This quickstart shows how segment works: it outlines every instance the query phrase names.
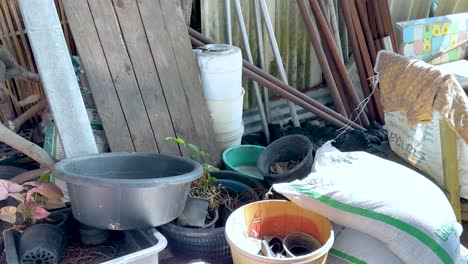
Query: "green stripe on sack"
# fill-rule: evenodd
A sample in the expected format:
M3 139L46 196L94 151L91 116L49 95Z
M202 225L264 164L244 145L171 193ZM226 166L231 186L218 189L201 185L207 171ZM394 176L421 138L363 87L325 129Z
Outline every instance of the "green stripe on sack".
M373 219L393 226L405 232L414 237L420 241L428 247L440 258L443 263L448 264L453 264L454 262L448 253L439 244L426 234L420 230L413 226L407 223L384 214L369 210L353 206L343 203L328 196L320 194L310 190L306 189L299 185L293 184L288 185L297 191L310 197L320 201L330 206L338 209L344 211L354 214L359 215Z
M356 264L366 264L368 263L356 257L352 256L340 251L333 248L331 248L329 252L329 253L345 260L351 263Z

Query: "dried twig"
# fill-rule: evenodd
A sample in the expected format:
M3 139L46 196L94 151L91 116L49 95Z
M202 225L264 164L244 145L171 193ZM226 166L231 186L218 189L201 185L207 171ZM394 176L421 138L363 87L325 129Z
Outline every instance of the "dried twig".
M23 153L47 168L52 169L57 160L53 159L47 152L37 145L25 139L9 129L5 125L0 123L0 141L14 148ZM0 88L9 94L9 92L5 85L5 81L11 78L15 78L36 81L40 81L40 77L39 74L30 72L20 66L6 47L0 45ZM13 121L15 129L21 126L27 119L45 106L47 102L41 102L31 110L26 112L15 121Z

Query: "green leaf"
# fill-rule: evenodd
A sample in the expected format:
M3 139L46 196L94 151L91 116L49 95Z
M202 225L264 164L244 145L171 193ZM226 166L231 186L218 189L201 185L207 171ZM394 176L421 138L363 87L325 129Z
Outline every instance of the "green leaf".
M38 183L52 182L53 175L52 177L51 171L48 171L46 172L40 176L41 177L37 180L37 184Z
M199 154L204 157L209 156L211 156L209 154L203 151L200 151Z
M171 142L175 142L184 146L185 148L186 144L186 143L184 139L175 137L167 137L166 136L165 141Z
M197 146L193 144L189 143L188 146L189 147L195 152L199 154L200 154L201 151L198 146Z

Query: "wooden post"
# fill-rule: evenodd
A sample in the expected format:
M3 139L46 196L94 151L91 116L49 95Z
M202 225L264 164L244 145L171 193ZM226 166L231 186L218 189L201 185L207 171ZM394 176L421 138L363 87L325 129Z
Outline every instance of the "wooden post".
M457 145L456 140L456 132L451 129L448 125L446 121L440 120L440 129L441 151L443 163L443 171L445 187L448 192L448 198L451 205L455 213L457 220L461 223L461 216L460 193L460 189L458 167Z

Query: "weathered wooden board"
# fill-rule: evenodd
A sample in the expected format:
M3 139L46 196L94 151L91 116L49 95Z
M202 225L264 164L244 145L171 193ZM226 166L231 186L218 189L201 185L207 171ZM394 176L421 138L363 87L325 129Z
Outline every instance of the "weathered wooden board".
M154 137L135 77L133 68L128 55L125 44L122 38L118 22L113 7L111 0L92 0L88 2L100 40L115 87L127 122L136 151L143 152L156 152L158 151Z
M67 17L72 28L72 34L82 60L83 66L87 73L88 80L93 92L93 96L99 112L112 151L135 151L134 147L123 111L121 107L107 63L91 13L87 4L86 0L67 0L63 2L66 12Z
M180 5L180 1L169 1L161 0L162 13L165 17L166 25L172 45L184 90L186 100L189 107L198 143L205 151L214 155L218 152L214 143L215 139L215 134L212 128L212 122L211 118L205 118L211 116L205 103L200 103L205 101L196 63L190 40L187 36L187 31Z
M180 154L179 146L171 142L166 142L164 138L170 136L174 138L175 134L169 112L159 79L158 73L154 64L152 56L146 36L145 30L141 19L136 1L132 0L113 0L113 1L123 35L126 36L124 40L132 63L144 103L159 150L161 153L177 155Z
M216 147L212 123L203 95L196 64L191 47L179 2L163 0L64 0L66 13L70 16L70 26L77 43L77 48L88 76L112 151L115 151L112 138L114 133L119 136L123 133L132 144L131 148L122 147L117 149L128 151L143 151L188 155L193 153L174 144L163 141L166 136L177 136L183 138L188 142L195 144L212 155L207 161L217 164L221 158ZM121 114L125 124L120 123L121 127L117 128L113 123L114 110ZM106 92L112 96L112 103L108 102Z

